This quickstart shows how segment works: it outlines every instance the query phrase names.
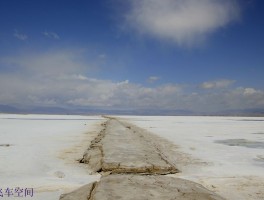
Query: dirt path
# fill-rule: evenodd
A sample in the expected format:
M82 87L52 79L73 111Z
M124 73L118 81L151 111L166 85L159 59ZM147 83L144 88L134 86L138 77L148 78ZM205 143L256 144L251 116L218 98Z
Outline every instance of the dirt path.
M61 196L61 200L85 199L92 200L121 199L126 200L131 199L153 199L151 200L160 199L199 200L222 200L224 199L203 187L203 186L193 182L181 179L164 176L164 174L171 174L179 172L175 164L168 159L169 152L166 152L166 148L160 148L157 143L153 142L154 138L146 134L130 124L116 120L118 119L110 118L107 122L103 124L104 128L92 142L89 148L85 153L81 162L87 163L94 172L100 172L103 176L100 181L84 186L78 190L68 194Z

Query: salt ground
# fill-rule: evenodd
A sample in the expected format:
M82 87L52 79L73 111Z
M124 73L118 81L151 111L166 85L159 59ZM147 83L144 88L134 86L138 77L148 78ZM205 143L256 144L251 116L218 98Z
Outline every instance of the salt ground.
M254 200L264 199L264 152L262 144L264 140L264 118L220 117L157 117L119 116L123 119L170 141L175 145L168 145L171 151L175 152L174 160L182 172L174 176L197 182L227 199ZM90 182L99 180L100 175L89 175L89 171L85 166L74 161L81 157L88 144L96 135L100 129L100 124L106 119L96 116L79 116L13 115L0 114L0 182L1 188L32 187L36 193L32 199L44 200L58 200L60 194L70 191ZM12 199L10 196L1 199Z
M264 134L264 118L242 117L176 117L152 116L148 117L132 116L120 116L120 119L124 119L128 122L134 124L174 143L178 147L172 148L170 145L171 150L175 152L175 157L170 159L175 159L177 167L183 172L176 175L170 175L200 183L207 188L230 200L236 199L245 200L257 200L264 199Z
M76 159L81 158L88 145L90 140L94 138L100 128L100 123L105 120L98 116L85 116L27 115L12 115L0 114L0 184L3 194L6 187L13 188L17 187L24 188L33 188L34 192L33 197L25 197L22 199L51 200L55 200L59 199L60 194L70 191L90 182L96 181L100 179L100 175L89 175L89 171L86 166L78 163ZM17 197L9 197L5 196L0 199L17 199Z

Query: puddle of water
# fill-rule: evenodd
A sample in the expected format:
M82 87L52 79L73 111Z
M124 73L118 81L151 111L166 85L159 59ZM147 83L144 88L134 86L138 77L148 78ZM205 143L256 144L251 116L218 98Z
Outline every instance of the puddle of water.
M252 141L244 139L228 139L226 140L216 140L215 143L217 143L226 145L231 146L238 146L250 148L263 148L264 150L264 142Z
M264 121L264 120L258 119L244 119L240 120L233 120L236 121L256 121L254 122Z
M0 144L0 147L9 147L13 145L10 144Z

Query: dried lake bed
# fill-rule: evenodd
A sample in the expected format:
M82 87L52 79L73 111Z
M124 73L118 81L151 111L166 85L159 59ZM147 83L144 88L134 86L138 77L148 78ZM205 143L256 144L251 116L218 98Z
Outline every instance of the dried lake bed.
M176 147L172 147L171 151L175 152L173 157L169 160L174 160L178 168L182 172L173 176L193 181L201 184L210 190L215 192L223 197L227 199L238 199L242 200L259 199L264 199L264 143L264 118L258 117L219 117L173 116L169 117L161 116L150 116L146 117L134 116L120 116L120 118L128 122L136 125L162 138L164 138L176 145Z
M150 134L157 136L156 142L171 152L168 159L176 165L181 172L176 174L165 175L190 180L196 182L227 199L264 199L264 154L263 150L264 136L264 118L240 117L202 117L128 116L115 116L121 121L135 125ZM59 199L60 194L73 190L83 185L100 179L100 174L90 174L90 169L86 166L75 161L82 157L90 142L100 131L100 124L107 120L100 116L67 116L45 115L12 115L0 114L0 135L1 139L0 146L0 184L3 189L7 187L34 187L35 195L30 199L44 199L51 200ZM164 141L170 141L170 145ZM13 197L6 197L7 200Z

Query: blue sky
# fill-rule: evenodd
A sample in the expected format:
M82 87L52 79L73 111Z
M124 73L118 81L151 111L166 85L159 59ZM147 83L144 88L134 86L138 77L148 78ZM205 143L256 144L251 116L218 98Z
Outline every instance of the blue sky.
M171 109L185 109L197 111L213 112L222 110L233 109L264 108L264 38L264 26L263 17L264 3L260 0L146 0L103 0L99 1L71 0L42 1L28 0L0 0L0 104L5 104L21 106L37 106L90 107L132 109L150 108Z

